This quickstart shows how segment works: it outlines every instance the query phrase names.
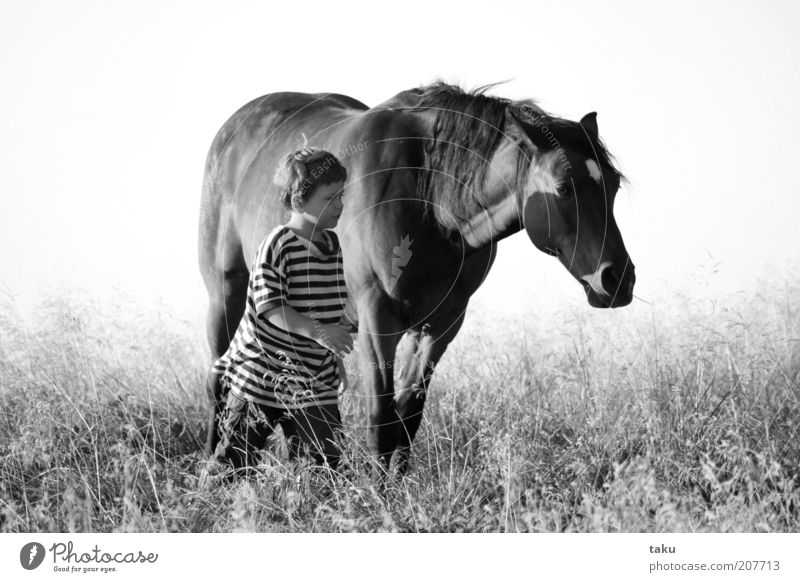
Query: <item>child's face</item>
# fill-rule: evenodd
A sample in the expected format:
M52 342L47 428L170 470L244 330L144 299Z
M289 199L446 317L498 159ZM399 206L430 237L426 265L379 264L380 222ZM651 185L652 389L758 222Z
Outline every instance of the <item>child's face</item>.
M303 211L315 217L319 228L326 229L335 227L343 210L343 182L335 182L333 183L317 186L309 198L304 204Z

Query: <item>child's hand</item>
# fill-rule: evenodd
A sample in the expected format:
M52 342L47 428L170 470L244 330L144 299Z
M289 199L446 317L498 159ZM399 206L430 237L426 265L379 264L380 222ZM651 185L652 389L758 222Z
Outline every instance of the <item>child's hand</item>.
M340 326L335 324L327 324L321 326L314 338L319 344L328 349L338 356L343 357L353 349L353 340L347 330Z
M339 373L340 381L339 390L338 388L339 394L342 394L349 389L349 382L344 364L343 359L337 357L337 365Z

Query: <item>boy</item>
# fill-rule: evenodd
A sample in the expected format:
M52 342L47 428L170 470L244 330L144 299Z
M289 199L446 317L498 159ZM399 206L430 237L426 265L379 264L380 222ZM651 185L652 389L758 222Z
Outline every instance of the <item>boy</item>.
M334 433L341 423L338 407L338 389L343 380L337 360L352 350L353 342L349 332L339 325L347 298L339 240L331 229L336 225L343 210L342 192L347 171L331 153L313 148L305 148L286 156L276 176L283 205L292 212L290 221L272 230L261 243L251 269L245 313L227 352L213 364L209 379L210 386L219 385L225 402L209 441L215 461L229 462L237 469L254 464L254 455L277 426L281 425L288 442L292 459L304 451L335 469L340 454Z

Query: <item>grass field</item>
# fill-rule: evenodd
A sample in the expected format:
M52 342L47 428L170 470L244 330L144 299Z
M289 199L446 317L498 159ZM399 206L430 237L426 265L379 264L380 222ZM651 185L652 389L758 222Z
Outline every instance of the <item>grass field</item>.
M0 305L0 517L1 531L601 531L605 532L800 531L800 335L798 329L800 281L782 281L722 300L672 297L670 309L636 303L629 309L603 313L574 305L554 316L493 320L474 312L437 370L409 476L377 491L364 449L364 403L353 361L347 361L355 385L341 403L347 431L346 475L333 478L288 461L278 438L256 478L197 492L205 403L201 388L206 361L202 325L172 317L165 309L136 309L124 300L99 304L74 291L39 303L34 317L21 318L9 296Z

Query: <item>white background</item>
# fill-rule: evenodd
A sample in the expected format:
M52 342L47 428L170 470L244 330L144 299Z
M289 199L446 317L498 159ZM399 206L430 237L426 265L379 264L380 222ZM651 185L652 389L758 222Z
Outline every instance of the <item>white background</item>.
M144 301L159 299L176 310L202 318L206 298L196 264L196 222L205 155L216 131L237 108L255 97L275 91L341 92L374 106L402 90L442 78L469 87L512 78L493 93L502 97L536 97L544 108L572 120L596 109L601 133L633 183L619 194L616 213L638 275L637 297L666 302L663 288L691 288L700 280L715 293L742 290L771 269L790 270L798 247L798 145L795 134L800 114L798 5L790 2L493 2L405 2L380 5L370 2L4 2L0 8L0 176L0 280L23 300L62 285L84 287L97 297L123 288ZM522 232L501 244L497 265L476 298L483 308L518 312L530 305L565 302L588 310L581 289L555 260L537 252Z

